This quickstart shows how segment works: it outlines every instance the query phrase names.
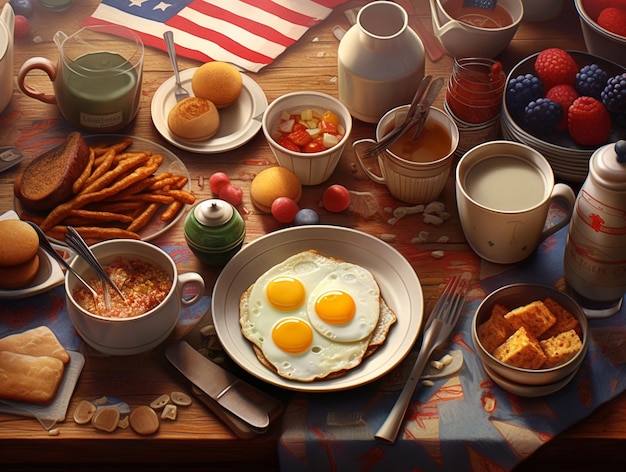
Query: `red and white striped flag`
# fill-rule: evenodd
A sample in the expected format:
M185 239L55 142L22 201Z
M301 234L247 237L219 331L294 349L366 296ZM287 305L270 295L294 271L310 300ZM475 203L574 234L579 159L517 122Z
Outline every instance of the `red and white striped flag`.
M247 71L257 72L270 63L288 47L294 43L311 27L319 23L331 13L333 8L347 0L103 0L91 16L85 21L83 25L108 24L123 25L137 32L141 37L145 45L165 50L163 34L166 30L173 30L178 55L204 62L215 60L230 62Z

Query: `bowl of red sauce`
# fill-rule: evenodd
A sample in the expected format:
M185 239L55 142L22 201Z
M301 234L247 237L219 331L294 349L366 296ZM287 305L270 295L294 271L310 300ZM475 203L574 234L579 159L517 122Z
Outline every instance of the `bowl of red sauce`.
M76 256L69 265L97 292L95 296L72 274L68 271L65 278L66 297L68 313L76 330L86 343L102 353L113 355L133 355L150 350L165 340L176 326L182 307L191 305L198 301L204 293L205 285L202 276L193 272L179 273L174 261L165 251L150 243L138 240L116 239L101 242L91 246L93 253L122 293L124 299L109 285L110 306L105 305L103 287L96 274L82 258Z

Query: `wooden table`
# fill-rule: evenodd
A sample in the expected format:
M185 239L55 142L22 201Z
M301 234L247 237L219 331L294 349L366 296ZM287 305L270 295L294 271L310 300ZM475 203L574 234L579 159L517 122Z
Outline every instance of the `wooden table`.
M129 429L109 434L74 424L71 414L79 401L107 394L121 398L132 406L148 403L162 393L188 388L188 384L169 367L161 349L124 359L89 355L69 407L68 419L59 425L60 435L51 437L35 420L0 414L0 462L3 470L69 470L117 468L139 470L274 470L278 468L277 445L281 424L277 424L266 434L250 440L240 440L199 402L182 411L176 422L162 424L159 433L151 437L141 437ZM247 242L282 226L270 216L262 214L252 206L249 197L249 184L254 175L275 161L261 132L242 148L221 154L198 155L179 150L169 145L157 132L151 121L150 104L156 89L173 74L167 54L147 48L145 58L141 108L135 121L121 132L152 140L169 148L185 162L192 178L192 190L200 200L211 197L207 179L214 171L223 170L244 189L244 202L240 208L247 225ZM453 261L462 261L477 279L481 263L465 243L454 205L454 183L451 177L440 199L454 216L441 227L389 226L383 210L373 218L363 219L349 213L335 214L320 212L322 223L350 226L374 235L394 233L399 237L391 243L405 254L417 272L423 285L427 312L432 308ZM626 395L622 394L587 418L546 444L515 470L594 470L624 463L626 440ZM335 24L350 27L343 14L344 9L364 4L362 0L348 2L261 72L251 75L263 89L269 102L286 92L311 89L337 96L337 41L330 31ZM585 50L573 2L566 2L562 17L547 23L523 23L509 47L499 58L507 71L523 57L550 46ZM33 56L59 57L51 36L58 30L71 34L97 6L98 0L75 1L70 10L61 14L45 13L38 9L31 19L32 36L16 41L14 74L26 59ZM36 126L45 128L62 119L56 107L25 97L16 87L10 105L0 117L0 146L14 143L22 131ZM372 192L379 200L380 208L401 206L383 187L368 180L358 168L351 148L347 148L337 170L328 183L341 183L352 190ZM13 208L12 185L18 172L33 155L28 155L22 165L0 175L0 213ZM449 237L448 244L429 244L419 248L404 241L422 229ZM411 25L421 22L431 31L428 0L414 0L416 14L411 14ZM448 78L453 61L446 56L435 64L427 59L427 73ZM219 272L203 266L196 261L178 269L200 271L205 278L209 294ZM325 185L305 188L301 206L317 208ZM156 242L185 244L180 223ZM372 137L374 126L354 121L353 138ZM52 89L46 77L41 76L30 79L44 90ZM429 256L433 249L443 249L446 256L439 260ZM178 59L181 69L198 66L194 61ZM33 42L33 36L40 36L43 42ZM441 96L436 106L443 106Z

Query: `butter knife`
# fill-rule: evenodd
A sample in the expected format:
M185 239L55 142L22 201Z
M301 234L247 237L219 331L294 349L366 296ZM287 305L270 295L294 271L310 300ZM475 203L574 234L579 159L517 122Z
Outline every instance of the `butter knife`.
M228 371L222 368L201 354L185 341L179 341L170 345L166 349L166 356L172 365L197 387L222 407L234 415L257 432L265 432L270 424L270 420L280 403L278 400L247 383Z

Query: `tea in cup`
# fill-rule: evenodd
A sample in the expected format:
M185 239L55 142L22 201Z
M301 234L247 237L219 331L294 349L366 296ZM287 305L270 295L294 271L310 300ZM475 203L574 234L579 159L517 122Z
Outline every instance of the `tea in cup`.
M520 143L505 141L491 141L472 148L459 161L456 171L456 200L462 228L468 243L481 258L494 263L507 264L519 262L530 256L541 242L569 222L575 202L575 194L567 184L554 183L553 172L547 160L533 148ZM552 204L558 201L564 202L565 208L557 221L546 222Z
M69 37L59 30L54 36L54 40L59 50L60 57L56 65L47 58L35 57L28 60L23 64L18 74L18 86L27 95L47 103L56 104L65 118L73 125L86 130L98 132L108 132L118 130L132 121L137 114L141 94L142 70L144 55L144 46L138 35L125 27L112 25L97 25L83 28ZM29 85L26 80L28 73L35 69L42 69L53 83L54 95L46 94Z
M444 188L451 166L451 158L457 147L459 140L458 128L450 116L442 110L432 107L418 139L413 141L414 128L410 128L402 137L376 158L364 158L358 150L365 144L372 145L379 141L399 123L403 122L409 109L409 105L403 105L387 112L378 123L376 130L376 140L367 138L355 141L353 145L358 162L366 174L377 183L385 184L394 197L408 203L427 203L436 199Z
M14 19L15 15L11 6L7 2L0 13L0 113L6 108L10 101L13 90L13 53Z

